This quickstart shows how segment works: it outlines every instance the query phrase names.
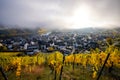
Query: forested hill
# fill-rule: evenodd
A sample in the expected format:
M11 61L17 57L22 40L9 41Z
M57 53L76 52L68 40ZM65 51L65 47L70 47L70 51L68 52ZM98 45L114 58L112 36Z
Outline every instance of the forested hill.
M18 36L29 35L34 33L34 31L30 29L25 29L11 28L3 28L1 29L0 27L0 37L7 37Z

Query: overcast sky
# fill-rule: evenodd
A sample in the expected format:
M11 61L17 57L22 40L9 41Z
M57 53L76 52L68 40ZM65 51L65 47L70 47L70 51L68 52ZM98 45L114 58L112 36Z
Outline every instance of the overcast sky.
M120 26L120 0L0 0L0 24L4 24L10 26L14 26L16 25L20 27L37 27L54 28L76 28L93 27L100 27L105 26L107 27Z

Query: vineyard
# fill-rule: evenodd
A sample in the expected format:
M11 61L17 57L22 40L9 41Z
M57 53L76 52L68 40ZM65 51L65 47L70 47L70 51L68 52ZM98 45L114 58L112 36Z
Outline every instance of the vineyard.
M36 55L30 56L15 56L18 54L23 54L18 52L16 53L0 53L0 65L2 68L8 80L97 80L98 77L104 64L105 63L105 65L101 75L100 76L99 80L119 80L120 78L120 50L111 46L104 51L102 51L92 50L91 53L84 53L65 55L57 51L52 53L40 53ZM4 78L0 72L0 80L4 80ZM108 56L106 63L105 62L105 61L107 56ZM109 53L109 56L108 55Z

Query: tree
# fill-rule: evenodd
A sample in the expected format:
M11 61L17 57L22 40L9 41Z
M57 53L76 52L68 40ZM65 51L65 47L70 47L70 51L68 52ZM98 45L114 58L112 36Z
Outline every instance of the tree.
M111 38L107 38L106 40L108 45L109 45L109 46L113 44L113 40Z
M0 51L2 51L7 50L7 47L3 45L0 45Z

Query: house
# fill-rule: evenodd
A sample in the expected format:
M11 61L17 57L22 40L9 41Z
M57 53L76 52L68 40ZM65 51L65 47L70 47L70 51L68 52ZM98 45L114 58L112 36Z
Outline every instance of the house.
M28 50L32 51L37 49L38 50L39 50L39 46L37 45L28 45L27 47L27 51Z
M29 45L27 46L27 50L26 54L29 55L37 54L41 51L39 51L39 46L37 45Z
M25 43L24 48L26 51L27 49L29 44L27 43Z
M1 42L0 45L1 48L3 46Z
M32 56L30 55L35 55L39 53L40 51L38 49L34 49L36 50L26 52L26 54Z

